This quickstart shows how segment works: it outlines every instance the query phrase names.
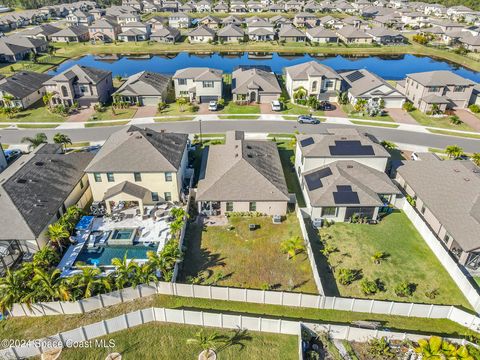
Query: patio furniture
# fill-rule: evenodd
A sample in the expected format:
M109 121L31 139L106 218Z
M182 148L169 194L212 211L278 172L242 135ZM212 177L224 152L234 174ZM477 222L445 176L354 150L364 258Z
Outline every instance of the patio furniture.
M252 231L256 230L258 225L256 224L249 224L249 230Z

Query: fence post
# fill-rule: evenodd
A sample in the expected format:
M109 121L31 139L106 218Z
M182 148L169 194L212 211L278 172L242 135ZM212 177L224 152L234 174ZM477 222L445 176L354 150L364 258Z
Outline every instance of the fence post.
M435 305L431 304L429 309L428 316L427 314L428 318L431 318L431 315L433 311L434 307L434 306Z
M345 340L349 340L350 326L347 326L346 330L345 339Z
M350 311L353 311L355 304L355 300L357 299L353 298L351 303L351 307Z
M247 302L247 293L248 289L245 288L244 291L244 301Z
M265 295L266 291L264 290L263 289L262 296L262 301L264 305L265 303Z
M239 325L240 329L243 329L243 318L241 314L239 316Z
M229 292L230 287L227 287L227 300L230 301L230 290Z
M167 318L166 311L165 307L161 308L163 309L164 319L164 320L162 321L167 322Z
M195 298L194 284L192 282L191 287L191 289L192 297Z
M373 298L370 303L369 313L371 314L373 311L374 304L375 300Z
M81 326L81 330L84 338L84 341L87 341L87 337L86 332L84 326Z
M126 324L127 329L128 329L130 328L128 320L126 313L122 314L124 315L124 320Z
M21 359L17 353L15 347L11 347L11 349L16 359Z
M280 317L279 322L279 327L278 332L281 333L282 327L282 320Z
M389 310L388 315L391 315L393 309L394 303L393 301L390 302L390 306Z
M302 301L302 297L303 299L302 295L304 294L300 293L298 306L301 307Z
M65 345L65 343L62 335L60 334L62 333L57 333L57 335L63 345L64 347Z
M104 327L104 329L107 335L108 333L109 335L109 331L108 328L106 324L106 321L104 320L102 320L102 323Z
M211 285L208 286L209 292L209 298L211 301L212 297L212 289Z
M332 310L336 309L335 308L336 301L336 297L334 295L332 303Z
M205 326L204 321L204 313L205 312L201 311L201 320L202 326Z
M408 313L408 315L406 316L410 317L411 315L412 309L413 311L414 303L411 303Z
M285 292L281 291L281 305L284 305L284 293Z
M79 304L79 306L82 314L86 313L85 312L84 307L82 301L83 300L79 300L77 301Z
M152 309L154 321L157 322L156 312L154 307L152 305L152 308L150 309Z
M185 319L185 311L186 310L182 309L182 316L183 324L186 324Z

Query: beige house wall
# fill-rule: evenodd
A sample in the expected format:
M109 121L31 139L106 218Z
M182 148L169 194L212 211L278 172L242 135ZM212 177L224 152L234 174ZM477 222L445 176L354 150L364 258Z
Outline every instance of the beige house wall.
M256 201L256 210L257 212L271 216L276 215L286 215L287 211L287 201ZM249 212L249 202L243 202L237 201L233 203L233 212ZM220 207L221 214L223 215L227 212L226 209L226 202L221 202Z
M189 90L195 86L195 94L196 100L201 96L216 96L220 99L222 97L223 85L223 80L214 81L214 86L210 88L204 88L201 80L197 82L193 79L187 79L186 84L184 85L179 85L178 79L174 79L175 94L176 98L184 97L189 98Z
M312 95L317 95L321 92L330 91L340 91L341 87L341 80L337 79L326 79L322 81L322 77L311 77L307 80L293 80L288 72L287 74L285 83L287 91L291 99L293 99L293 94L298 88L303 87L307 92L307 96ZM333 87L326 87L326 80L330 80L333 81ZM317 86L316 91L313 91L313 82L317 80Z

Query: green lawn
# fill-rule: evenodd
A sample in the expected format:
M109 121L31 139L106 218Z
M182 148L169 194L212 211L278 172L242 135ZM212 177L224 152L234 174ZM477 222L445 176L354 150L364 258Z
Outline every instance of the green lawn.
M187 249L181 276L182 281L187 281L192 277L202 276L200 283L207 284L212 283L217 275L222 274L224 278L215 283L220 286L224 286L261 289L269 287L276 290L284 290L308 293L317 293L310 264L306 253L302 253L290 260L280 249L281 242L294 236L301 236L300 228L295 214L289 214L281 224L273 224L270 216L250 217L229 217L227 226L208 226L203 229L199 224L189 224L185 242ZM248 225L253 223L260 226L254 231L250 231Z
M317 116L325 116L325 112L319 110L315 111L311 111L310 107L301 106L294 104L289 101L289 102L283 104L283 108L281 112L279 112L283 115L293 114L296 115L306 115L311 114Z
M20 128L24 128L28 129L37 128L41 129L42 128L55 128L59 125L54 124L52 125L53 124L44 125L40 124L36 124L32 123L33 124L18 124L17 127Z
M125 119L129 119L133 118L138 108L132 107L124 109L115 109L113 112L111 106L108 106L105 111L99 112L98 111L94 113L88 121L108 120Z
M345 324L360 320L380 321L384 327L388 328L392 331L401 331L426 334L430 335L437 334L463 337L467 334L477 334L452 321L444 319L430 319L363 313L357 313L346 311L325 310L273 305L266 305L250 303L202 299L159 295L143 298L83 314L73 315L10 318L0 322L0 338L17 339L35 339L40 338L124 314L136 310L152 307L161 307L202 311L232 313L266 317L280 317L296 321L320 322L324 323Z
M0 122L23 122L27 123L42 122L62 122L66 119L60 115L51 113L41 100L33 104L29 109L23 110L10 119L5 116L4 114L0 114Z
M98 127L117 126L120 126L128 124L131 121L125 120L127 121L121 121L103 122L89 122L85 124L86 129L87 128Z
M468 124L463 123L459 125L455 125L451 124L449 116L442 117L438 118L429 116L422 112L418 110L413 111L408 113L419 123L424 126L428 126L444 128L450 129L461 130L474 131Z
M459 305L467 308L471 307L456 285L403 212L395 212L385 217L378 225L338 223L330 227L320 230L322 239L329 245L337 248L337 252L333 252L327 257L330 264L334 270L338 289L341 296L349 297L383 299L398 301L455 305ZM338 272L341 268L359 270L364 279L373 280L379 279L383 283L384 290L372 296L366 296L362 293L360 284L358 280L347 286L340 284L338 280ZM394 287L401 281L406 281L415 285L416 289L411 297L399 297L394 292ZM386 258L379 264L374 263L371 256L377 252L384 252ZM433 299L426 296L426 292L431 292L436 289L438 293Z
M370 121L359 121L351 120L350 122L357 125L371 126L382 127L393 128L397 128L401 125L395 124L386 124Z
M196 333L200 331L201 327L196 326L168 323L150 323L99 338L96 340L103 340L107 343L111 340L115 341L115 346L111 348L92 347L88 348L74 348L62 351L61 359L73 360L98 359L103 359L111 352L120 352L125 359L196 359L202 348L197 344L187 344L187 340L194 338ZM241 359L262 360L268 358L283 360L289 360L298 357L298 336L247 331L243 333L237 330L220 329L205 327L204 332L206 336L215 333L226 338L225 343L217 345L217 355L219 359Z
M353 118L368 120L381 121L390 122L394 122L393 118L391 118L388 114L384 116L372 116L364 115L357 113L355 113L352 104L348 103L349 104L341 105L342 110L346 113L348 117Z
M219 119L223 119L221 120L227 119L246 120L256 120L260 118L260 116L252 115L239 116L237 115L219 115Z
M157 122L166 122L183 121L190 121L194 118L190 117L174 116L175 117L164 118L162 117L158 118L154 118L154 121Z
M183 106L183 108L181 108L179 104L178 104L174 102L172 103L168 103L166 108L158 112L157 112L156 116L167 116L188 115L195 115L195 113L191 111L190 107L188 104Z
M480 139L480 134L474 134L462 133L454 132L446 130L441 130L428 128L427 130L432 133L437 134L452 136L469 138Z
M474 277L473 276L474 281L480 286L480 277L478 276Z
M281 141L277 142L280 157L282 164L287 185L288 191L291 193L295 193L296 195L298 206L305 207L305 202L294 166L294 147L295 141L292 134L289 135L292 136L291 140Z
M260 109L259 105L239 105L233 102L233 101L229 101L224 107L224 108L217 112L227 114L260 114Z

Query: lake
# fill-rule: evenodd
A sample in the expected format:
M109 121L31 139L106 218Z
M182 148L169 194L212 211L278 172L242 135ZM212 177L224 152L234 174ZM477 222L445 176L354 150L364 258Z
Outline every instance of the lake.
M49 73L54 74L63 71L76 64L94 67L112 71L113 75L120 75L125 77L141 71L146 70L170 75L179 69L190 67L210 67L220 69L230 74L237 65L267 65L276 73L282 73L284 67L294 65L312 60L325 64L336 70L349 69L367 69L388 80L399 80L405 78L405 74L435 70L451 70L459 75L480 83L480 73L465 68L459 65L442 60L434 59L429 57L410 55L357 57L359 56L329 56L323 57L307 54L294 54L290 55L278 53L210 53L206 54L181 52L172 54L146 56L107 55L101 56L87 55L80 58L66 61Z

